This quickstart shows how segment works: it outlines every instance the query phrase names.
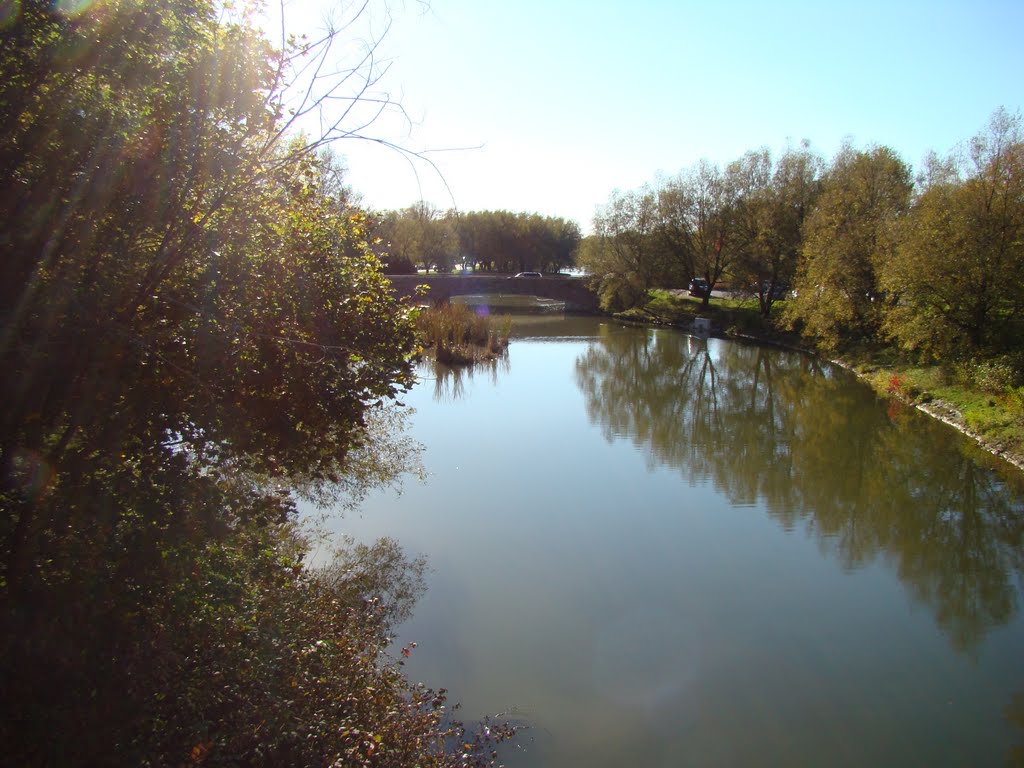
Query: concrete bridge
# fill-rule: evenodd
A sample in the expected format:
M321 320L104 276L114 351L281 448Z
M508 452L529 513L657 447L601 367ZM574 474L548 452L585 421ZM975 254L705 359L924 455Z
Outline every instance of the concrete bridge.
M530 295L565 302L566 311L583 312L596 312L598 307L597 297L587 286L585 278L561 276L525 277L518 278L502 274L474 274L470 275L389 275L395 293L400 296L414 296L416 285L428 285L429 289L426 298L431 302L462 295L503 294Z

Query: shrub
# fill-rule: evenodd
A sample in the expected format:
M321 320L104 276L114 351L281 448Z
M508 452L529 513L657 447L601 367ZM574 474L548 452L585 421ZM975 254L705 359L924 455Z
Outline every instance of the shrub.
M959 369L960 378L965 384L987 392L999 393L1021 384L1022 377L1020 361L1011 356L1003 356L987 360L969 361L962 363Z

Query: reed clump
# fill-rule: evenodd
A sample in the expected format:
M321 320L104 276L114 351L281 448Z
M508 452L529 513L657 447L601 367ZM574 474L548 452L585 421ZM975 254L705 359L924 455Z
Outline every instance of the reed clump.
M439 362L449 365L471 365L479 361L493 359L504 354L507 350L511 328L511 316L496 318L486 314L478 314L469 307L461 304L442 303L421 309L417 317L417 324L425 354L435 358Z

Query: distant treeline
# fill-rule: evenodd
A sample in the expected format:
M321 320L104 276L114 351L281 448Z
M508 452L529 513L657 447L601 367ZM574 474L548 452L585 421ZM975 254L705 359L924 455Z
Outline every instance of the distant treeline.
M553 273L573 266L581 235L578 225L570 220L533 214L493 211L461 213L453 211L442 212L426 203L421 202L402 210L380 214L377 232L379 245L386 272L393 274L413 273L419 268L445 273L464 268L480 271L505 272L536 271Z
M768 149L751 151L722 168L707 161L631 192L615 192L594 218L594 235L584 241L579 262L593 276L606 309L622 309L644 303L649 288L683 286L695 276L749 290L759 296L762 315L769 316L775 298L788 297L781 320L829 349L866 341L890 344L928 360L1013 354L1021 351L1021 322L1024 311L1024 152L1020 115L997 109L983 131L945 158L930 154L916 179L909 164L887 146L858 149L845 144L829 163L806 142L774 159Z

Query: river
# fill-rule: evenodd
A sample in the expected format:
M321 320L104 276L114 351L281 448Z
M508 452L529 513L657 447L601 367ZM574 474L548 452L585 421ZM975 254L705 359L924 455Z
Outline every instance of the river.
M427 482L406 481L403 492L379 491L334 526L364 542L388 535L429 561L426 590L394 644L417 643L405 667L410 679L446 689L467 722L490 714L528 726L501 754L508 766L948 766L1024 764L1024 625L1020 609L1024 560L1024 495L1018 472L981 452L954 430L879 397L845 371L797 353L598 320L536 316L519 320L507 360L458 374L428 369L405 401L414 408L412 436L424 445Z

